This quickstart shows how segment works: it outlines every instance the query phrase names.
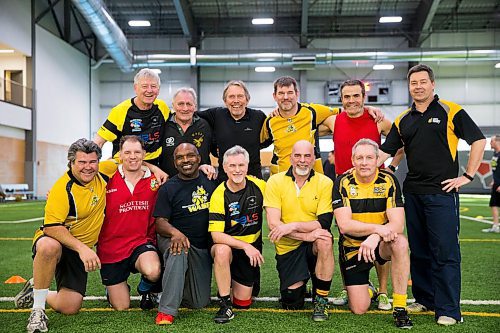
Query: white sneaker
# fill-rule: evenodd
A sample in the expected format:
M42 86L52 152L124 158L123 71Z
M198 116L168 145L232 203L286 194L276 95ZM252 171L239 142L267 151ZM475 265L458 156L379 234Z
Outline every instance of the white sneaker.
M332 299L332 304L338 306L343 306L348 304L348 296L347 291L346 289L342 289L342 290L337 296Z
M446 316L440 316L437 321L437 324L445 326L449 326L454 325L458 322L454 318Z
M45 310L40 308L34 308L36 309L32 309L32 311L28 320L27 328L27 332L29 333L40 332L47 332L48 330L48 318L45 313Z
M416 302L407 306L407 310L409 313L413 313L424 312L428 310L425 306L417 302Z
M492 227L491 228L483 229L482 228L482 232L489 233L500 233L500 225L492 225Z
M377 297L377 308L380 310L391 310L392 308L392 306L388 297L385 293L379 293Z

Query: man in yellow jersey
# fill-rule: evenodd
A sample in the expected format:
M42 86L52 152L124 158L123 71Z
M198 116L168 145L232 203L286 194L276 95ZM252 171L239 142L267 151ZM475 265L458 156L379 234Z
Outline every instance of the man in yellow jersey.
M351 311L356 314L364 314L370 306L372 296L369 292L369 273L375 262L382 264L388 261L392 261L392 276L394 307L393 315L396 327L410 329L413 325L406 310L407 284L410 267L410 261L408 251L408 242L403 233L405 220L402 196L398 181L392 173L377 168L377 160L379 153L378 143L370 139L361 139L352 147L352 163L355 169L353 173L347 173L340 176L336 179L333 194L333 205L336 221L340 231L339 246L340 256L340 266L347 292Z
M340 112L339 108L334 108L318 104L306 103L298 103L299 93L296 80L291 77L285 76L277 79L274 83L274 89L273 96L278 106L276 112L266 118L261 130L260 140L263 146L274 144L274 151L271 163L271 174L275 174L279 172L287 171L290 166L290 155L292 150L292 146L299 140L305 140L313 144L315 151L315 157L314 170L323 174L323 171L319 148L319 134L318 129L320 124L326 125L322 129L322 135L333 132L333 126L332 117ZM379 109L368 107L370 113L377 121L383 119L383 115Z
M303 309L307 282L311 277L313 288L313 298L315 305L312 317L313 321L323 321L328 319L328 302L327 298L331 285L334 267L333 247L333 238L330 229L333 217L331 199L333 183L328 177L313 170L315 160L314 147L309 141L301 140L294 144L290 158L291 166L287 171L279 173L270 177L266 186L264 205L266 209L267 219L270 231L269 238L275 245L277 266L280 281L281 303L284 309Z
M134 89L136 96L120 103L111 110L108 117L95 136L94 141L102 148L103 144L108 141L113 142L113 157L118 158L120 138L125 135L134 135L138 136L145 142L146 152L145 161L153 165L158 166L159 160L162 150L161 139L162 139L166 121L169 117L170 111L167 105L163 100L157 99L160 91L161 80L158 74L149 68L143 68L134 76ZM160 174L155 171L155 175L162 182L167 178L165 173Z
M113 161L106 161L99 164L102 149L95 143L86 139L79 139L71 145L68 151L69 169L51 188L45 209L44 224L35 234L33 244L33 278L28 281L14 300L17 307L33 307L27 326L27 332L47 332L48 319L45 313L46 301L53 310L65 314L76 314L81 307L87 284L87 274L100 268L101 264L97 255L92 249L97 241L104 217L107 180L118 169ZM55 274L57 291L48 291L48 289Z
M214 192L210 200L209 217L209 228L214 244L211 249L211 254L214 260L214 274L217 284L220 301L220 308L214 317L214 321L221 324L229 322L234 316L232 308L248 309L252 302L252 290L260 275L260 267L264 261L262 254L262 243L263 195L265 188L265 181L248 175L249 155L247 151L240 146L235 146L224 152L223 161L224 170L228 177L227 181L220 184Z

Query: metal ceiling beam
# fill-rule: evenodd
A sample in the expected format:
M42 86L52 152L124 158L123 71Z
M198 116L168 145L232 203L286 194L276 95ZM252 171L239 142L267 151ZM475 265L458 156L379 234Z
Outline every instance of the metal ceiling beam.
M197 28L194 22L195 22L190 10L188 4L186 0L173 0L173 1L177 14L184 36L188 38L190 46L195 46L198 42Z
M413 37L410 41L409 46L412 47L420 47L424 40L430 36L430 28L434 17L440 4L440 0L422 0L419 5L416 11L416 19L415 23L412 28L413 33Z
M303 48L307 47L308 41L308 25L309 5L309 0L302 0L301 22L301 24L300 47Z

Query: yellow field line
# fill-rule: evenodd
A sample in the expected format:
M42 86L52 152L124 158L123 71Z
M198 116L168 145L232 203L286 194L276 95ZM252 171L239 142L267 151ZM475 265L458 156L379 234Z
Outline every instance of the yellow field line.
M27 240L31 241L33 240L32 236L31 238L23 237L19 238L7 237L0 237L0 241L29 241Z
M266 313L308 313L312 311L312 309L295 310L288 310L269 308L253 308L246 310L235 310L236 312L241 311L245 312ZM484 312L475 312L467 311L461 313L465 316L486 317L495 317L500 318L500 313ZM111 312L116 311L111 308L83 308L79 311L84 312ZM31 312L31 309L0 309L0 313L26 313ZM366 313L371 314L378 314L389 315L390 311L371 310ZM346 313L352 313L348 310L336 309L330 309L329 312L334 314L335 313L343 314ZM434 315L434 313L429 311L425 312L417 313L413 313L410 315ZM218 310L218 308L205 308L200 310L202 311L213 312ZM125 310L130 312L143 311L139 308L131 308L133 309ZM189 309L181 308L180 311L193 310ZM47 312L55 312L49 309Z

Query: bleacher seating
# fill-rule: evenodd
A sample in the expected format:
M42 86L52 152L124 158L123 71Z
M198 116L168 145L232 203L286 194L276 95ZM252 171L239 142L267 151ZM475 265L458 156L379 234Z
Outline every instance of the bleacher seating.
M0 201L19 200L25 200L34 198L34 192L29 190L28 184L0 184Z

